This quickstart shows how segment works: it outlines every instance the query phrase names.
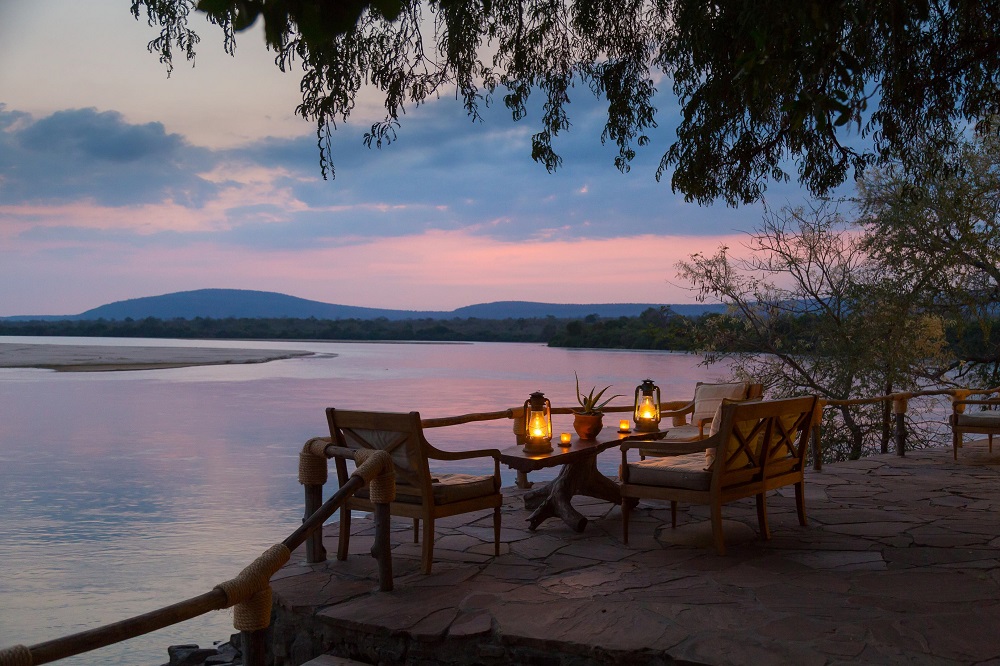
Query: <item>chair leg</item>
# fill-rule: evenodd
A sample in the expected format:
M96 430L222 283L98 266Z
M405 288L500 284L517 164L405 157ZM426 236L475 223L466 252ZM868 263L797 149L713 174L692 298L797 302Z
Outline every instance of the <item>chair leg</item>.
M710 509L714 545L718 554L723 557L726 553L724 534L722 528L721 505L713 502Z
M422 552L422 574L430 574L432 566L434 541L434 521L433 517L425 517L424 522Z
M348 505L343 505L340 509L339 538L338 540L337 559L343 561L347 559L349 545L351 522L351 511Z
M629 538L629 523L632 504L629 497L622 497L621 509L622 515L622 535L624 544L628 544Z
M677 528L677 501L671 500L671 520L672 528Z
M807 522L804 499L804 481L794 484L796 500L796 507L800 526L807 526Z
M500 544L501 522L501 507L496 507L494 511L494 516L493 523L494 521L495 552L495 556L500 556Z
M988 439L989 453L993 453L992 452L993 434L988 434Z
M413 518L413 544L419 543L419 519Z
M762 539L767 540L771 538L767 517L766 497L766 493L763 492L756 495L756 503L760 533Z

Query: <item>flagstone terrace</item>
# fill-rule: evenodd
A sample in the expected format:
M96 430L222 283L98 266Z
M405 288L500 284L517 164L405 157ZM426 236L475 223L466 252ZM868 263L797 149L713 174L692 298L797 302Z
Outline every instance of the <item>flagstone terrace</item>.
M847 664L851 663L970 664L1000 661L1000 453L987 453L985 442L967 443L956 462L950 448L932 448L827 465L806 475L808 527L798 526L792 488L781 489L768 501L772 540L758 540L754 500L729 503L723 509L728 555L721 557L712 549L707 507L682 505L677 529L671 529L669 504L643 501L632 515L629 545L622 544L620 507L604 501L580 497L573 504L590 520L585 531L576 533L560 520L550 520L530 532L520 489L505 487L500 557L493 557L491 510L438 520L433 574L420 575L420 546L412 543L411 521L393 519L392 548L395 590L377 593L377 566L368 554L374 533L372 520L353 520L350 558L306 565L302 547L272 580L276 606L272 642L276 664L302 664L325 652L371 664L765 664ZM326 550L336 553L336 529L325 529ZM340 662L323 656L315 664Z

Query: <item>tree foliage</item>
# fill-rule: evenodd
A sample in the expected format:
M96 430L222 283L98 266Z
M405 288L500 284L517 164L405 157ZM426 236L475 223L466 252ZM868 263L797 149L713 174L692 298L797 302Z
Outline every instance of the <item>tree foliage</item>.
M233 53L236 34L260 20L281 69L302 68L302 101L296 113L316 123L322 173L333 175L330 135L338 123L347 121L363 85L377 90L384 99L385 116L364 135L369 146L394 140L403 110L454 90L472 118L498 93L516 121L525 117L532 94L544 97L538 131L532 136L532 157L551 171L562 163L553 141L571 126L568 107L574 86L585 87L607 103L607 121L600 139L617 145L616 167L627 172L638 148L651 143L658 121L657 86L670 85L681 107L677 139L664 147L656 178L669 173L673 189L703 204L720 198L733 205L759 200L768 182L789 180L791 171L815 195L823 195L874 161L895 160L946 171L955 165L943 159L958 130L971 122L995 133L992 116L1000 110L1000 4L995 0L832 0L704 3L693 0L237 0L132 0L132 14L162 28L160 37L148 45L170 68L176 48L192 59L198 39L187 22L196 7L222 28L225 48Z
M994 136L981 136L971 141L959 143L954 151L961 168L954 173L916 180L898 165L871 171L859 185L858 203L862 211L861 221L867 232L867 250L880 266L885 279L891 279L916 295L922 308L947 318L954 327L958 355L954 365L944 368L945 373L971 374L991 385L1000 383L1000 342L992 334L992 325L1000 306L1000 144ZM978 330L966 333L966 327Z
M707 332L705 342L708 362L727 358L737 379L763 382L769 393L778 397L810 393L831 400L848 400L916 389L947 360L947 343L942 319L919 309L912 295L899 290L896 283L887 283L864 247L864 238L853 230L832 205L825 202L810 210L785 210L767 215L748 243L752 254L746 259L734 258L725 246L713 255L697 254L679 265L679 274L704 298L720 299L731 307L731 317L719 319L716 330ZM885 404L866 407L843 407L825 412L824 449L833 458L855 458L888 445L891 432L889 406Z

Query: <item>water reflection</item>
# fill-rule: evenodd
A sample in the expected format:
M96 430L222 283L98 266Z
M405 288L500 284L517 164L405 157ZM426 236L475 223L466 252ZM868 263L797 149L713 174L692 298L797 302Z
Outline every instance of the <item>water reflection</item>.
M550 349L536 344L379 344L8 338L9 342L305 349L324 355L269 363L91 374L11 369L0 370L0 543L0 559L7 569L0 581L0 646L33 643L117 620L202 593L237 572L265 548L288 535L301 518L301 489L296 479L298 449L308 437L326 433L324 407L419 412L428 418L519 406L531 391L542 389L557 407L575 405L574 370L584 386L614 384L614 391L630 397L636 384L650 376L660 385L664 399L690 398L696 381L714 379L721 370L698 367L698 357L682 354ZM61 663L71 664L161 664L168 644L222 640L232 632L228 613L215 614ZM428 437L439 448L504 447L514 443L509 420L429 430ZM605 453L599 465L610 475L617 469L617 452ZM555 430L570 430L570 418L556 416ZM505 486L513 483L513 472L504 469Z

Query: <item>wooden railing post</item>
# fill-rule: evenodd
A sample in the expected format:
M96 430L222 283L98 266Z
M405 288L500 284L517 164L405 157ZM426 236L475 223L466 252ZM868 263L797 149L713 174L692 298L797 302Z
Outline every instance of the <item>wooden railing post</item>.
M378 566L380 591L391 591L393 587L393 579L391 559L390 526L390 503L395 500L395 472L390 454L382 450L363 449L353 452L357 466L351 478L359 477L364 479L369 488L369 496L374 506L375 538L370 553L376 559Z
M267 648L265 639L266 629L259 629L251 631L241 631L242 662L244 666L266 666Z
M377 561L379 576L379 590L384 592L393 590L393 579L390 536L390 512L388 503L375 503L374 519L375 523L375 537L370 553Z
M327 561L327 553L323 543L323 531L321 525L306 539L306 561L312 564ZM305 486L305 506L303 522L323 505L322 495L323 486L310 484Z
M327 459L325 451L330 442L329 438L321 438L317 437L307 441L299 455L299 481L304 487L304 508L303 523L323 506L323 487L327 479ZM323 534L322 523L306 538L306 561L311 564L326 561L327 555L323 542Z
M515 439L518 446L523 446L526 426L523 415L515 415L513 419L513 431L515 435ZM528 480L527 472L518 470L516 473L515 484L518 489L530 489L534 484Z
M909 393L902 393L893 395L892 409L895 419L895 429L894 433L895 439L896 455L900 457L905 457L906 435L906 426L905 422L908 405L908 401L911 396Z
M827 404L825 400L819 399L816 404L811 427L811 443L813 463L813 469L816 471L822 471L821 427L823 415L823 410Z

